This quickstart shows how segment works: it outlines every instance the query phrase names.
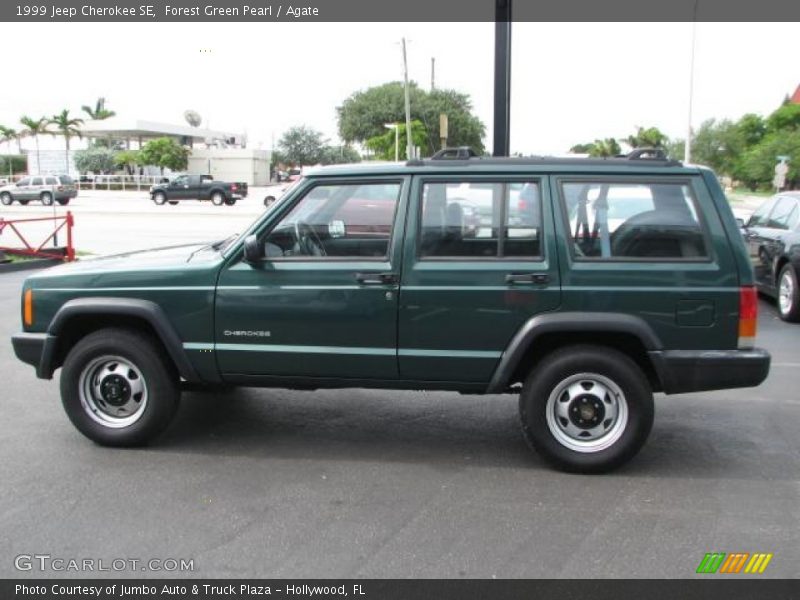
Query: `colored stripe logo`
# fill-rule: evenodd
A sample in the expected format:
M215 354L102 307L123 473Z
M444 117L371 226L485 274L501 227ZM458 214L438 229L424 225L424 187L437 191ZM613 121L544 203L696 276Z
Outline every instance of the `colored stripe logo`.
M726 574L737 574L741 573L752 574L759 574L764 573L774 553L706 553L695 573L702 574L713 574L717 573Z

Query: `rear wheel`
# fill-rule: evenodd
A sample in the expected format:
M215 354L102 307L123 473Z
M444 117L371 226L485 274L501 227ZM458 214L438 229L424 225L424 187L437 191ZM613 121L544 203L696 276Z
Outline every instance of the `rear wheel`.
M224 204L225 200L226 200L224 194L218 191L211 194L211 200L212 204L216 206L220 206Z
M24 206L26 206L28 205L30 201L28 200L19 200L19 203Z
M232 206L236 204L236 199L230 198L232 199L229 199L225 200L225 204L229 206Z
M599 473L617 468L636 455L646 440L652 427L654 412L653 398L649 383L643 372L631 358L611 348L583 345L565 347L544 358L532 371L525 382L520 398L520 414L524 436L530 445L549 462L562 470L586 473Z
M273 195L269 195L265 197L264 202L264 206L267 207L271 206L275 201L276 199Z
M3 192L0 196L0 203L2 203L2 205L8 206L12 204L13 200L11 195L7 192Z
M179 201L175 200L171 200L167 202L171 205L175 205L179 204Z
M51 206L53 203L53 195L49 192L43 192L40 196L40 200L42 204L43 205L47 206Z
M62 402L68 416L77 429L90 439L102 445L115 446L135 446L147 443L167 427L177 410L179 399L179 378L169 358L154 339L136 331L117 328L107 328L91 333L77 343L70 351L63 365L60 382Z
M788 262L781 270L778 277L778 310L780 318L785 321L792 322L800 321L800 289L796 272L793 266Z
M156 192L152 197L153 202L157 205L164 205L167 200L166 195L162 192Z
M58 204L62 206L67 205L69 204L70 200L71 199L67 198L65 199L59 199L57 200Z

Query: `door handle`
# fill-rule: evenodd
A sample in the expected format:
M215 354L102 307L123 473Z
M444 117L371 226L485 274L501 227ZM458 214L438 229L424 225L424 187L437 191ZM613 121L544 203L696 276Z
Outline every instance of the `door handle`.
M355 276L357 282L363 285L389 285L396 284L398 280L397 273L386 272L388 273L356 273Z
M549 283L550 278L547 273L511 273L506 275L505 281L509 284L536 284L541 285Z

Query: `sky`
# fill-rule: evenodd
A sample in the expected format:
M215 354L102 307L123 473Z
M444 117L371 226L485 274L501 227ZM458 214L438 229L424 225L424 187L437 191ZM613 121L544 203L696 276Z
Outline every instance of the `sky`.
M19 52L12 84L0 90L0 124L18 128L20 115L48 116L67 108L78 117L81 107L105 96L108 108L127 118L184 124L183 111L194 108L204 118L203 127L247 133L250 147L269 149L290 126L307 125L322 132L333 143L338 143L336 109L352 92L403 78L400 38L408 38L409 77L428 90L431 82L431 57L435 58L435 87L456 89L471 96L476 113L486 126L485 147L492 146L494 25L490 23L73 23L17 24L0 23L6 56L15 47ZM512 42L511 151L527 154L564 154L574 144L607 137L625 138L638 126L656 126L672 138L685 138L688 118L692 23L513 23ZM800 83L796 23L697 23L692 124L696 127L707 118L737 118L748 112L770 114ZM42 147L59 147L60 140L42 140ZM26 75L43 81L23 86Z

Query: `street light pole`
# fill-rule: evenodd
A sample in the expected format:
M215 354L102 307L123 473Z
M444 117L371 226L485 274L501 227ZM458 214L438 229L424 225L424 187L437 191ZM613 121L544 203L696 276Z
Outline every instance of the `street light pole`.
M692 31L690 66L689 97L687 123L687 132L684 153L684 163L690 163L691 159L692 127L693 99L694 76L695 62L696 30L697 24L697 12L699 0L695 0L694 7Z
M410 101L408 77L407 57L406 46L406 40L403 36L402 41L402 47L404 71L405 95L405 116L406 126L407 148L407 160L412 160L413 151L411 129L410 106Z

